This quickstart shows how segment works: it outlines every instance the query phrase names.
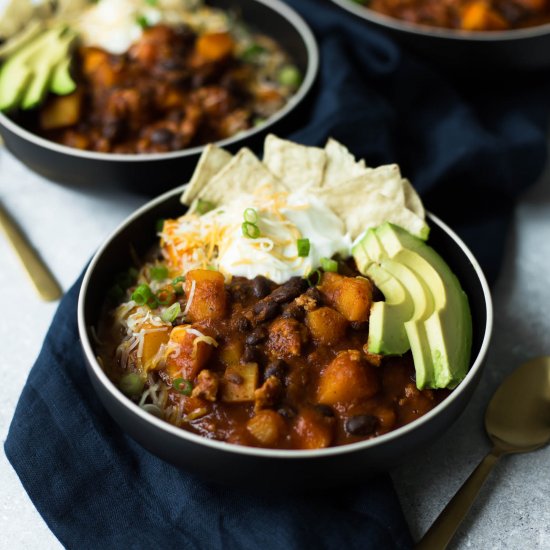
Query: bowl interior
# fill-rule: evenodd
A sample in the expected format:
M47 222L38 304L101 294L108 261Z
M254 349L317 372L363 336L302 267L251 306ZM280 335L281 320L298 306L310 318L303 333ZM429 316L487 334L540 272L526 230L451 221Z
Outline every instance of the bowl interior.
M135 213L117 229L111 238L98 253L89 268L80 299L80 329L86 348L91 349L93 340L90 327L97 325L107 291L111 286L116 273L127 269L132 263L132 258L144 254L155 244L155 228L158 220L182 215L186 209L179 201L183 186L167 193L150 202ZM458 397L471 381L477 378L487 348L492 326L492 310L490 294L481 269L469 251L450 229L434 216L430 214L429 219L432 228L429 243L443 256L457 276L469 298L473 320L473 341L470 373L465 380L447 399L423 417L408 425L368 441L322 450L326 453L346 453L346 448L375 446L379 442L394 439L427 421ZM287 456L290 452L248 448L230 445L237 452L247 454L267 454ZM182 438L200 441L201 437L175 428ZM87 355L93 371L100 369L92 353ZM290 451L295 454L310 453L314 451ZM132 410L135 406L129 400L125 400ZM208 441L208 446L214 446L219 442ZM160 421L170 432L172 427ZM113 385L109 392L119 392Z

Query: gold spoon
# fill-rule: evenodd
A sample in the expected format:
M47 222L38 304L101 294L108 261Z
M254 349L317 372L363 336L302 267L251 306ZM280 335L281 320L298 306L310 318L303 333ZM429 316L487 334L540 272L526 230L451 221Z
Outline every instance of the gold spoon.
M506 378L494 395L490 402L485 415L485 428L493 443L493 447L447 505L416 547L416 550L444 550L451 540L456 530L464 519L486 478L499 458L507 454L533 451L550 442L550 357L546 356L532 360L522 365Z
M48 268L29 242L14 220L0 202L0 226L4 231L26 270L31 280L42 299L48 301L53 301L59 299L62 294L62 290L52 274Z

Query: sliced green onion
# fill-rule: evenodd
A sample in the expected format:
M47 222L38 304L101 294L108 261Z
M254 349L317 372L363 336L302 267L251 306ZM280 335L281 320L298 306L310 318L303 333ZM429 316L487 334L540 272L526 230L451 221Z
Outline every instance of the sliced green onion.
M245 221L242 225L242 235L248 238L255 239L259 237L260 235L260 230L258 226L253 223Z
M320 270L316 269L308 274L306 278L307 282L310 287L314 287L318 285L321 281L321 279L322 275Z
M258 220L258 215L257 211L253 208L246 208L243 214L244 221L252 224L256 224Z
M159 266L154 266L150 268L149 273L151 279L159 281L165 280L168 276L169 271L167 267L163 265L157 265Z
M338 272L338 265L337 261L324 257L320 259L321 268L326 272Z
M278 74L278 81L281 85L286 86L293 88L297 88L301 84L302 76L299 70L296 66L292 65L287 65L282 67Z
M168 286L159 290L156 295L156 299L158 302L158 304L165 306L170 305L174 302L176 293L173 287Z
M156 222L156 231L157 233L161 233L163 231L165 220L163 219L158 219Z
M182 378L178 378L173 381L173 388L179 393L187 396L191 395L193 389L193 385L191 381Z
M301 257L306 257L309 255L310 249L310 242L308 238L301 238L297 240L297 248L298 256Z
M196 208L196 212L200 215L206 214L208 212L214 209L216 205L212 202L207 200L202 199L198 199L197 201Z
M147 284L140 284L134 291L131 296L131 299L135 301L137 305L143 305L147 304L150 308L154 308L158 306L158 302L156 297Z
M265 123L266 122L266 118L262 117L255 117L252 122L254 127L257 127Z
M157 6L157 0L145 0L148 5L151 6Z
M254 43L245 49L241 55L241 59L247 62L252 62L257 60L260 55L267 51L264 47L258 44Z
M151 25L145 15L141 14L137 16L136 17L136 22L142 29L146 29Z
M176 295L184 294L183 293L183 287L182 283L186 280L184 276L179 276L174 279L173 278L172 284L174 288Z
M131 397L139 395L142 391L144 386L144 382L137 373L129 373L122 377L119 383L119 387L124 394Z
M165 322L171 323L174 322L181 312L181 307L179 302L176 302L169 307L161 314L161 319Z

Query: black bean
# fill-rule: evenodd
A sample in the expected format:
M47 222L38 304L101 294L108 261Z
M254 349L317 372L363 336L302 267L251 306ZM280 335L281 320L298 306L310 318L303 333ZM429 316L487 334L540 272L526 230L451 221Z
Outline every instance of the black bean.
M368 322L351 321L350 325L353 330L361 331L366 331L368 328Z
M254 306L252 311L254 316L254 320L256 324L273 319L275 317L276 317L279 311L279 306L276 302L272 301L268 298L259 302Z
M258 326L258 327L248 334L245 339L246 344L251 345L255 345L260 343L264 341L267 337L267 332L266 328L262 326Z
M344 424L345 431L350 434L364 436L372 434L375 431L378 421L376 417L371 415L358 415L347 418Z
M256 347L254 346L246 345L243 352L241 359L245 362L247 363L252 362L256 362L258 361L259 353Z
M264 371L264 378L266 381L269 377L274 376L280 380L283 381L286 374L288 370L288 366L283 360L277 359L270 362L267 366Z
M305 293L308 297L312 298L316 302L318 306L322 306L323 304L323 296L319 290L315 287L313 287L308 289Z
M333 409L330 406L322 404L318 404L314 407L322 416L332 418L335 416Z
M259 299L266 297L271 291L271 282L265 277L258 275L252 280L251 287L253 296Z
M181 59L169 58L160 61L160 65L163 69L169 71L180 70L185 67Z
M288 303L300 295L308 288L308 284L306 280L300 277L292 277L291 279L279 287L270 294L268 298L279 304Z
M164 128L158 128L153 130L150 137L152 143L159 145L167 145L171 143L174 137L174 133L168 129Z
M282 416L285 418L290 419L294 418L297 414L295 409L289 405L285 405L285 406L280 407L277 412Z
M246 317L242 316L236 319L234 323L235 323L235 327L238 331L243 332L248 332L251 328L251 323Z
M281 317L295 319L299 321L302 321L305 315L303 308L294 303L292 303L285 307Z

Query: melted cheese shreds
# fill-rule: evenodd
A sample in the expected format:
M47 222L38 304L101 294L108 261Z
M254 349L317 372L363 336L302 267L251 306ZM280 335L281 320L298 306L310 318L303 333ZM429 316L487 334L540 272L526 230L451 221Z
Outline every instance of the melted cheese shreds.
M174 220L166 220L161 235L161 246L164 256L172 269L186 273L193 269L211 267L218 269L228 280L231 276L243 276L251 279L258 275L266 276L275 282L281 284L293 276L304 276L318 266L322 257L331 257L338 252L348 256L351 248L351 238L345 231L344 223L321 201L314 196L297 193L274 192L264 185L253 194L240 194L228 203L201 216L191 213ZM255 239L243 234L244 211L251 208L255 210L258 217L256 223L261 235ZM310 240L310 252L308 257L297 256L297 241L300 237Z
M191 282L191 286L189 294L185 308L182 314L184 318L186 317L189 311L193 301L195 294L196 286L196 282L197 281L193 280Z

